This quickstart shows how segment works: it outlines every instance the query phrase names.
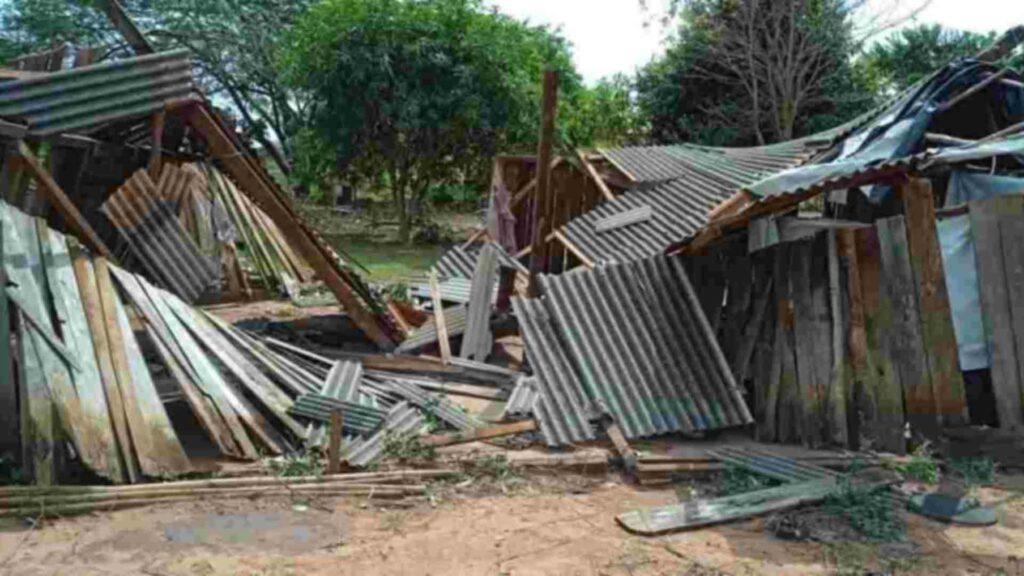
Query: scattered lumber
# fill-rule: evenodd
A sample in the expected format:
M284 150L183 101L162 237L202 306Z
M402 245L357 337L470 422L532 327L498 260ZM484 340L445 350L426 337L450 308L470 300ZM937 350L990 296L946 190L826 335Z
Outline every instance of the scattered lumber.
M428 436L422 439L421 443L427 446L433 446L437 447L455 445L496 438L537 430L537 423L533 419L524 421L465 431L447 434L440 434Z

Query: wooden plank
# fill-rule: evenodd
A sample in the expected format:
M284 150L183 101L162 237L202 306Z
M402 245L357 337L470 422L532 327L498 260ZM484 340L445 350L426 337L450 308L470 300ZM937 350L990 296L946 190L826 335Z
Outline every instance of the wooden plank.
M50 203L58 212L72 231L95 253L108 258L112 257L110 251L75 205L66 195L49 173L42 166L34 154L22 140L18 144L18 152L37 181L38 187Z
M887 339L887 346L902 387L907 421L910 425L913 433L920 433L930 438L935 436L939 425L938 404L932 384L924 349L917 295L907 242L905 220L901 215L876 221L887 300L883 300L883 307L888 303L891 323Z
M123 401L111 353L111 345L104 321L103 308L92 262L83 250L76 250L72 257L73 268L86 315L96 355L97 362L114 432L122 459L122 466L129 482L137 482L139 478L138 464L135 459Z
M831 374L826 395L827 423L828 427L826 436L832 443L844 446L849 445L848 416L848 388L849 372L846 361L847 353L845 334L846 324L843 311L846 304L845 295L842 289L842 283L836 230L828 230L827 237L828 282L829 312L831 323Z
M882 278L881 248L876 227L854 231L854 248L857 263L856 274L859 280L859 293L863 307L864 341L866 358L863 369L868 376L861 382L865 390L860 406L862 423L861 435L882 450L902 455L907 447L903 432L905 419L902 387L888 345L888 337L892 323L892 309ZM851 317L851 323L857 321Z
M706 500L693 500L677 504L654 508L641 509L619 515L616 519L621 526L631 533L648 536L715 525L782 511L824 500L835 488L835 480L829 479L802 483L788 484L779 487L726 497Z
M1003 262L1007 285L1007 290L1012 318L1012 329L1014 334L1015 356L1020 377L1017 393L1024 405L1024 197L1018 195L1002 197L998 200L1000 215L999 229L1003 251Z
M441 353L442 362L445 364L450 364L452 355L448 332L436 272L432 270L429 277L430 289L431 296L434 312L434 320L438 337L438 342Z
M823 445L824 407L823 386L829 375L823 368L819 345L821 319L812 285L817 283L815 277L821 273L815 266L814 253L818 238L794 242L790 271L793 293L795 349L796 357L796 373L801 407L800 426L801 440L811 447Z
M190 308L184 302L168 296L165 301L178 318L218 359L223 366L235 376L237 381L257 399L288 429L301 438L305 436L305 427L297 422L287 413L293 402L284 392L222 335L203 313ZM287 443L279 437L274 440L282 446ZM263 429L274 430L268 426Z
M118 374L118 379L132 440L142 472L149 477L160 478L186 473L192 469L160 398L122 302L114 287L107 261L98 257L94 263L94 270L104 316L113 365Z
M149 335L165 365L178 385L197 419L212 441L226 455L242 457L242 455L233 437L229 424L220 414L212 399L201 391L198 383L199 377L185 358L184 354L149 299L142 290L138 280L133 276L115 266L109 266L110 270L135 306L142 314Z
M86 311L71 264L71 257L66 238L58 232L50 230L41 222L39 232L49 289L53 297L54 312L66 342L76 353L79 366L71 375L79 400L82 416L91 425L82 432L82 460L97 474L115 482L123 482L125 478L113 425Z
M524 421L465 431L427 436L420 440L423 445L437 447L468 443L533 431L538 429L537 423L533 420L524 420Z
M3 416L0 420L0 457L10 462L20 462L21 446L19 440L18 394L11 355L11 337L10 328L14 310L9 307L6 289L0 289L0 412ZM3 236L0 232L0 286L7 286L7 279L5 270L4 243ZM0 192L0 200L4 196ZM0 220L0 226L4 225Z
M769 409L775 405L775 440L783 443L799 441L801 437L801 414L802 408L799 396L797 369L795 354L795 325L792 281L790 273L793 245L780 245L776 260L775 273L779 328L778 326L776 345L779 357L780 373L774 403L769 395Z
M986 201L970 202L970 214L976 254L984 327L992 355L991 375L1000 425L1002 429L1015 430L1024 426L1024 403L1021 399L1022 382L1024 378L1017 356L1018 352L1015 343L1013 307L1009 282L1012 275L1007 273L1001 226L1001 215L1006 201L999 198Z
M394 342L381 326L376 317L360 300L338 268L327 248L300 219L278 190L264 180L230 138L220 127L203 104L192 108L188 115L188 122L205 141L224 168L241 186L243 192L258 205L277 226L281 232L331 290L359 328L364 331L371 340L384 350L394 349Z
M585 173L593 182L597 187L605 201L611 201L615 200L615 196L611 191L607 184L590 162L580 150L576 150L577 156Z
M958 349L952 318L936 224L935 203L930 181L918 178L912 180L900 187L907 227L907 237L910 253L910 259L916 282L922 325L921 329L929 371L943 423L948 426L964 425L968 421L966 400L962 376L958 362Z

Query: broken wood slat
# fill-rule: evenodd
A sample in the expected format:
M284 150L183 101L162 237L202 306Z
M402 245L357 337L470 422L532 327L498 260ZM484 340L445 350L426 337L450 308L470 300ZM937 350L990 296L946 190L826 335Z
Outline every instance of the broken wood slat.
M180 344L187 358L201 378L202 390L212 398L219 411L231 424L233 435L246 457L254 459L259 457L259 452L246 432L247 429L263 446L269 452L275 454L283 453L285 449L280 435L236 388L229 383L223 374L204 351L204 347L192 335L187 323L178 318L171 309L174 296L151 285L136 277L151 300L176 341ZM233 419L245 425L244 429L230 422Z
M189 471L190 465L171 426L141 357L130 360L128 354L139 349L129 350L128 339L135 341L131 331L124 332L120 316L124 314L110 275L107 261L98 257L93 264L97 288L99 293L103 322L106 330L110 356L131 440L131 457L137 462L141 473L151 477L161 477ZM164 416L162 421L157 420L160 413ZM126 314L122 322L127 323Z
M375 314L358 298L343 270L340 270L333 254L292 209L280 190L261 176L260 171L251 164L251 160L244 155L211 115L205 105L196 105L190 109L186 120L209 146L213 154L233 179L239 183L243 192L273 220L281 232L296 249L335 295L358 327L364 331L371 340L384 350L394 349L394 342L381 326Z
M163 293L165 301L178 318L233 375L239 383L289 430L301 438L305 436L305 428L286 413L292 404L291 399L283 392L222 335L201 313L189 307L172 295ZM275 428L267 426L262 426L274 440L275 444L283 446L287 443L276 434L269 434Z
M611 191L607 184L590 161L586 157L581 150L577 150L576 153L585 173L594 183L597 187L605 201L611 201L615 200L615 196Z
M442 362L446 364L450 363L452 356L444 310L439 288L438 283L437 275L435 271L431 271L429 279L431 297L434 313L434 318Z
M777 512L824 500L836 487L833 479L796 483L734 496L704 500L695 500L662 507L641 509L619 515L616 520L627 531L639 535L650 536L720 524Z
M231 441L223 443L232 446L231 454L250 459L259 458L259 453L246 431L241 418L248 405L226 382L219 371L181 323L168 308L166 304L153 287L139 277L112 267L114 274L151 325L157 328L156 332L175 362L185 370L196 387L209 401L223 422ZM211 423L216 427L216 421L211 419ZM253 428L259 426L249 421Z
M894 368L903 391L906 417L914 432L922 433L928 437L935 437L939 423L939 408L928 366L921 329L921 320L917 299L917 291L911 265L904 217L898 216L877 220L876 225L878 235L890 317L892 323L887 332L888 349L892 357Z
M855 291L860 297L864 338L865 361L859 372L864 393L861 397L862 436L870 440L880 449L897 454L905 454L906 442L903 435L905 419L901 382L894 368L895 360L888 345L892 322L893 307L884 283L882 267L881 248L877 229L873 227L853 231L853 253L856 258L856 276L860 279ZM854 322L861 321L851 316L852 329L859 329ZM854 332L855 341L859 342L859 336ZM852 307L851 314L858 309Z
M610 418L606 418L604 426L605 431L622 460L623 466L627 473L632 474L636 470L638 459L638 453L629 444L620 427Z
M532 420L481 428L473 430L427 436L421 439L421 443L426 446L433 446L437 447L468 443L507 436L537 430L538 428L536 421Z
M123 482L125 478L109 408L86 311L71 262L71 257L66 238L42 224L39 228L39 232L49 289L52 295L55 314L67 343L75 352L79 365L71 375L78 397L83 419L91 424L83 432L82 458L95 473L114 482Z
M136 277L114 266L109 266L110 271L138 310L142 313L146 329L160 356L173 378L178 384L186 400L201 426L215 445L226 455L242 457L231 430L231 424L227 416L222 416L212 398L201 390L201 379L187 359L154 306L142 289Z
M467 315L467 326L463 338L459 356L464 359L469 359L484 362L490 354L493 344L493 335L490 329L490 324L493 298L497 280L498 264L498 253L493 244L488 244L482 250L477 260L472 280ZM431 296L433 299L436 283L436 277L431 278Z
M1019 300L1022 296L1020 287L1013 284L1021 281L1021 255L1018 247L1008 246L1009 241L1021 241L1020 231L1010 227L1009 219L1020 219L1022 210L1020 199L1014 195L969 203L972 231L974 237L984 326L992 358L991 364L992 382L1000 428L1011 430L1024 427L1024 385L1024 350L1015 342L1024 335L1024 303Z
M910 253L910 259L916 281L922 326L921 330L929 371L943 423L948 426L964 425L967 421L967 408L963 380L958 361L958 349L952 318L936 224L935 201L929 180L916 178L899 187L907 223L907 237Z
M23 141L19 141L17 145L18 152L38 183L38 187L45 195L50 204L55 208L70 228L94 253L109 258L113 257L108 248L71 200L67 196L50 174L40 163L33 152Z

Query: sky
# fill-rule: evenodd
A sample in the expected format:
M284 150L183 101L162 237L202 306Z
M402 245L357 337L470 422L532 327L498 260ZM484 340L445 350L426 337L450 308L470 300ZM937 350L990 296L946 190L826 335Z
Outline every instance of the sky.
M561 27L563 33L573 44L577 67L588 84L618 72L631 73L660 53L663 46L664 30L651 13L641 11L639 0L488 0L506 14L538 24L546 24ZM1024 24L1024 0L932 0L918 14L913 22L932 23L977 32L1002 31L1016 24ZM922 4L925 0L873 0L875 12L904 13ZM647 0L653 12L667 0Z

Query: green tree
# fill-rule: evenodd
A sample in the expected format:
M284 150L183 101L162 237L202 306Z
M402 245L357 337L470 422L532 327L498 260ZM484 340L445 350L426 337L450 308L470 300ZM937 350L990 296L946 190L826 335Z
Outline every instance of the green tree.
M995 41L995 33L981 34L945 28L939 25L922 24L918 26L900 30L888 38L871 46L857 63L868 82L879 94L892 95L907 88L943 66L958 58L973 56Z
M579 147L612 147L638 143L646 140L648 128L635 100L634 80L624 73L599 80L594 86L580 90L574 101L569 104L566 117L562 120L566 134L566 140Z
M853 33L853 13L860 3L852 0L690 0L680 8L680 26L664 57L645 68L638 77L639 104L651 120L653 138L672 141L686 140L717 144L758 144L786 140L808 133L822 124L820 117L843 120L867 108L874 101L857 80L850 61L857 48Z
M487 159L496 153L537 142L541 72L546 66L561 71L560 89L566 103L575 101L581 83L573 68L568 44L552 30L527 24L484 8L480 0L323 0L297 22L282 52L282 68L288 84L312 97L312 149L322 149L325 142L333 152L336 169L347 181L388 188L400 219L399 240L408 241L410 234L409 202L420 203L431 185L462 181L470 167L488 166Z

